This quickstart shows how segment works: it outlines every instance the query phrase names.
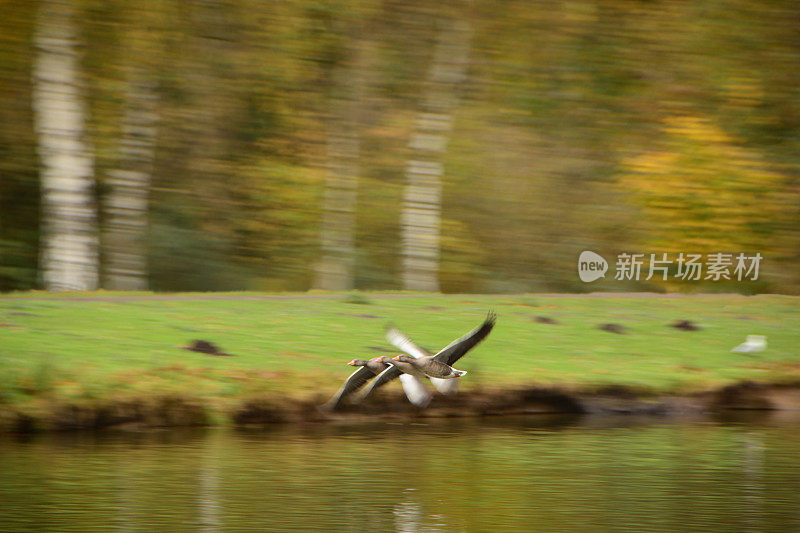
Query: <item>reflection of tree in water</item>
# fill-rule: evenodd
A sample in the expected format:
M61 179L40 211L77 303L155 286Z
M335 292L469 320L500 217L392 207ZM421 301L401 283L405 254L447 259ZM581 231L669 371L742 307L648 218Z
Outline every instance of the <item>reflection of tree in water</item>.
M441 515L431 515L427 517L434 523L429 525L424 523L426 516L420 503L416 500L415 494L418 489L408 488L404 490L399 502L393 507L393 512L395 519L395 531L398 533L431 533L442 531L445 524Z
M116 533L123 533L136 530L139 524L136 515L136 495L138 488L137 477L131 471L129 462L117 461L114 466L114 481L117 501L116 502L113 523L113 531Z
M203 532L212 532L221 530L219 491L219 456L216 450L211 447L216 441L210 440L210 445L201 455L201 461L199 473L198 512L199 530Z
M764 458L764 451L763 436L758 433L751 432L744 435L743 442L743 481L744 531L763 531L763 500L764 482L763 478Z

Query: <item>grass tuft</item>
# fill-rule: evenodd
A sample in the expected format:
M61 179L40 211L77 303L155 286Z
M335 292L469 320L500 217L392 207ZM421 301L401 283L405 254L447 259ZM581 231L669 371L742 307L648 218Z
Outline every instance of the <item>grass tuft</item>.
M369 298L361 292L357 290L349 291L342 300L346 303L350 304L365 305L372 304Z

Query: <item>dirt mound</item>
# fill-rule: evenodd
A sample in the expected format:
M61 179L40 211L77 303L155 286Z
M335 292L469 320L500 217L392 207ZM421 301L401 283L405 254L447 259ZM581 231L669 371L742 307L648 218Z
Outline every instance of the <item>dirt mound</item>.
M201 340L194 340L191 345L183 346L184 349L205 354L217 356L231 356L228 354L219 349L216 345L209 341Z

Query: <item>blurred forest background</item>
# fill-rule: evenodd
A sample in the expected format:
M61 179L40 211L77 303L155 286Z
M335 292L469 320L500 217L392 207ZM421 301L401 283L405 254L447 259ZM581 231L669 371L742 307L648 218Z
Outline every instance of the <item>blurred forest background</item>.
M482 292L644 290L800 293L800 1L595 0L550 1L244 0L0 0L0 290L51 289L225 290L400 289ZM590 249L610 259L622 252L759 252L764 256L759 280L745 283L604 280L584 285L576 274L577 256Z

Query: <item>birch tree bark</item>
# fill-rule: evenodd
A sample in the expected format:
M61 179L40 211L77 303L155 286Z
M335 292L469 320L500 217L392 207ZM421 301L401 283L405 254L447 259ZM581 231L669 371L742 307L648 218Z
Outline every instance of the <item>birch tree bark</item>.
M354 284L355 242L355 218L359 172L360 136L360 110L366 83L366 77L364 61L366 44L358 39L351 45L349 60L334 72L333 84L339 95L334 95L327 144L327 175L324 194L321 236L322 257L318 265L315 288L327 290L351 290Z
M42 213L42 229L40 259L40 273L44 287L51 291L96 289L98 281L98 241L96 211L94 199L94 162L90 146L86 140L85 113L80 82L74 8L71 1L43 0L40 5L34 42L36 49L33 71L33 107L41 167Z
M146 235L148 225L148 201L154 161L157 120L156 106L157 97L154 85L147 78L143 68L135 68L129 79L118 167L109 173L109 192L104 200L105 223L103 240L105 269L105 287L114 290L148 290Z
M440 30L427 80L421 106L409 144L411 155L406 166L406 179L400 225L401 229L403 267L402 272L403 285L406 290L439 292L438 271L439 267L442 179L444 171L442 162L449 138L454 110L458 102L458 86L465 78L471 43L471 28L463 18L446 21Z

